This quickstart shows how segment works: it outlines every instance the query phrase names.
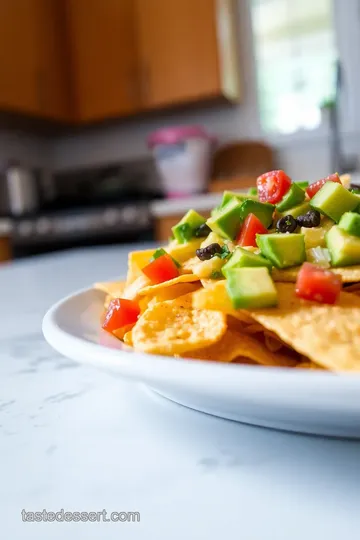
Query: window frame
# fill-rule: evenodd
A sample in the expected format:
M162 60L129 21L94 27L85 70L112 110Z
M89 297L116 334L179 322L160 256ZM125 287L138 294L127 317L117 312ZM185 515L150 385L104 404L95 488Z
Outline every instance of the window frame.
M340 128L343 135L350 135L358 132L360 124L360 101L358 97L360 90L360 0L346 0L346 7L344 0L332 0L334 13L333 17L335 29L335 39L343 74L343 86L340 103ZM284 146L305 142L319 142L329 137L329 127L324 115L319 127L309 130L302 129L290 134L285 134L265 131L262 127L258 99L258 84L256 68L254 74L256 80L255 84L258 121L262 136L272 144ZM253 58L255 64L254 36L251 28L253 40ZM249 13L251 15L251 0L247 0Z

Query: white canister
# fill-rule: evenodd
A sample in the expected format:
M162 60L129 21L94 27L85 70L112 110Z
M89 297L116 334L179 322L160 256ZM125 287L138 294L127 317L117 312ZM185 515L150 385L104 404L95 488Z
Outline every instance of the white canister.
M181 126L165 128L159 130L151 134L148 139L148 145L152 150L165 193L169 198L182 197L198 193L205 192L209 177L212 149L215 139L210 136L201 126L191 126Z

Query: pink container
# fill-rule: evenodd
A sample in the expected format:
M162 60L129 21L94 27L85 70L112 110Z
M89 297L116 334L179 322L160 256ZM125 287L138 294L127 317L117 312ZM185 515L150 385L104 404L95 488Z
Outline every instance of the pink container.
M205 191L209 177L210 162L213 144L217 140L205 131L202 127L194 125L163 128L152 133L148 138L148 146L152 151L165 193L169 198L184 197Z

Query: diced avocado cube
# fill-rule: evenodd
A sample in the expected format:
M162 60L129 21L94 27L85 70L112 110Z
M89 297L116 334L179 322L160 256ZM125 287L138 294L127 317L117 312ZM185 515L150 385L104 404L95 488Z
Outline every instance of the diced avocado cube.
M309 185L309 182L307 181L299 181L294 183L296 184L296 185L305 190Z
M272 263L261 255L255 254L245 249L238 247L234 251L227 263L222 267L222 272L226 278L228 271L236 268L247 267L254 267L265 266L270 271L272 267Z
M241 210L241 219L242 221L251 213L255 215L267 229L271 225L272 221L272 216L275 208L274 205L267 203L262 203L248 199L242 203Z
M276 306L278 302L277 291L267 268L263 267L244 268L230 269L227 275L226 286L227 292L235 309L245 308L260 308Z
M326 235L326 244L330 254L332 267L360 264L360 238L349 234L338 226L333 226Z
M297 184L293 183L288 191L284 196L280 202L276 206L278 211L283 212L292 208L302 203L305 199L305 191L300 187Z
M352 235L360 237L360 216L358 213L350 212L346 212L341 218L339 222L339 228Z
M255 196L257 197L258 193L257 192L257 188L253 187L252 187L248 189L248 195Z
M201 225L205 223L205 218L199 214L194 210L191 209L185 214L178 224L172 227L172 232L175 238L180 245L189 241L193 238L195 230Z
M337 224L338 223L342 215L346 212L354 210L359 204L359 200L357 196L350 192L339 183L331 182L326 182L310 201L310 206L314 209L334 220Z
M257 234L257 244L261 250L261 254L271 261L276 268L285 268L302 264L306 259L304 235L295 233L275 233L271 234Z
M248 193L238 193L230 191L224 191L222 200L219 206L219 208L221 208L228 204L229 202L235 198L238 201L242 202L247 199L257 200L257 191L256 189L256 194L252 195Z
M287 215L291 215L295 218L296 218L307 213L310 209L310 207L309 202L305 202L288 210L287 210L283 212L279 212L279 216L282 217Z
M232 240L235 238L241 224L241 211L242 203L233 198L230 202L221 209L216 215L209 218L206 223L212 231L227 239Z

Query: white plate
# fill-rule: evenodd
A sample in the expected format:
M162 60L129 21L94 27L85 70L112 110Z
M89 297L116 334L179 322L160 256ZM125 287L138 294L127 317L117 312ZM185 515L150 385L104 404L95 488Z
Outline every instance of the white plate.
M336 375L325 372L271 368L180 359L150 355L133 351L101 329L99 319L103 308L104 292L88 289L76 293L55 304L45 316L43 322L43 334L52 347L65 356L82 363L88 363L122 376L126 376L144 382L155 391L168 398L191 408L225 418L257 425L301 432L338 436L360 437L360 375Z

